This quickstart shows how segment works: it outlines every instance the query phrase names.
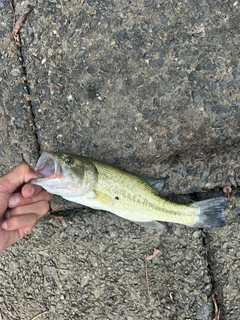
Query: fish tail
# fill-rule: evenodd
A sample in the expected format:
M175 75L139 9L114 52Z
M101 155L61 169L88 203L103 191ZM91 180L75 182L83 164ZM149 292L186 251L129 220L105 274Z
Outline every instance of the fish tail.
M208 228L223 227L227 225L227 221L226 220L222 214L222 212L227 206L227 199L223 197L217 197L219 198L206 199L208 200L201 201L191 204L191 207L197 209L196 221L192 227L201 228Z

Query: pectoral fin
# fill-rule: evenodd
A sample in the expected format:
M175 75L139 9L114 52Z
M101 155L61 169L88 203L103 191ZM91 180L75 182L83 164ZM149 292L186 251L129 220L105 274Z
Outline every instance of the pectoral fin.
M113 203L114 202L112 198L106 194L100 192L96 192L96 194L94 198L94 200L101 204L109 205Z
M149 177L143 176L139 176L140 178L146 182L152 187L159 192L160 192L164 189L166 182L169 178L170 177L160 178L161 179Z
M157 221L153 221L155 220L151 221L147 221L143 222L135 221L134 222L143 227L144 227L155 230L159 230L164 228L164 226Z

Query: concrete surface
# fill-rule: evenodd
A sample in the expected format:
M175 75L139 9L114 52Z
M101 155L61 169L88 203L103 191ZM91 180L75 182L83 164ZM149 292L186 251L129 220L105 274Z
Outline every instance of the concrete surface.
M0 17L1 21L0 38L0 50L1 54L0 67L0 85L1 87L0 104L0 171L2 174L7 172L11 168L24 161L33 165L37 159L38 143L34 135L32 121L33 117L29 94L27 86L26 79L21 53L13 41L12 32L13 19L10 7L8 1L3 1L0 5Z
M0 33L1 62L0 69L1 84L0 111L0 174L23 161L33 166L40 151L66 150L104 160L135 173L153 176L170 176L163 194L182 201L186 198L195 200L223 194L221 189L229 183L235 191L228 214L229 226L221 230L195 230L169 224L161 234L144 229L110 214L79 207L54 197L51 204L53 212L66 211L66 219L54 219L47 215L26 238L1 254L0 273L0 310L2 319L139 319L214 319L213 291L220 309L220 319L239 320L239 202L238 189L240 176L238 143L240 139L239 76L239 1L233 1L117 1L63 1L65 0L15 2L17 17L24 11L28 2L34 6L21 31L22 48L16 48L11 32L13 16L8 1L3 0L0 5L1 28ZM160 249L159 254L146 264L144 256L153 254L154 248Z

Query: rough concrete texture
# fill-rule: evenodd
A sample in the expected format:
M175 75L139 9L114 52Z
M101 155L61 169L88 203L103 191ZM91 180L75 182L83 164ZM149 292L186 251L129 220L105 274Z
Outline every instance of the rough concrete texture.
M1 92L0 97L0 171L2 174L7 172L11 168L24 161L30 164L34 165L37 158L38 145L33 130L33 117L28 89L26 85L26 78L24 72L23 63L20 50L16 47L11 33L12 31L13 20L11 10L8 1L4 1L0 3L0 17L1 21L0 38L0 50L1 54L0 67L0 88Z
M202 242L201 231L186 230L175 226L162 234L140 228L107 213L91 213L86 209L79 217L79 212L73 212L67 220L63 219L52 220L48 217L42 220L30 235L24 240L2 254L2 258L5 262L1 269L1 275L5 278L1 295L4 302L1 312L8 319L32 319L34 315L47 311L42 318L47 319L209 319L213 309L212 303L210 298L212 286L208 272L205 251ZM149 295L147 287L145 256L151 254L156 246L161 252L147 266L149 286Z
M138 174L154 176L169 176L164 195L178 194L179 202L184 194L194 193L193 199L222 195L222 187L228 184L237 189L240 178L238 142L240 138L239 123L240 119L239 98L239 1L120 1L63 1L28 1L34 6L21 32L22 50L16 48L11 33L13 15L7 0L0 3L1 25L1 80L0 127L1 133L0 172L4 173L23 160L33 165L39 150L56 151L66 150L100 159ZM228 216L229 226L219 231L194 230L175 225L168 225L161 234L146 230L110 214L79 208L68 213L67 218L55 220L49 216L42 219L30 235L1 254L0 275L0 311L3 319L45 319L207 319L214 319L215 308L211 294L213 289L221 311L219 319L238 320L239 312L239 198L236 192ZM54 197L51 203L54 212L78 207ZM25 10L27 1L15 2L17 16ZM160 249L159 254L146 264L145 256L153 253L154 248ZM209 193L197 193L216 188Z

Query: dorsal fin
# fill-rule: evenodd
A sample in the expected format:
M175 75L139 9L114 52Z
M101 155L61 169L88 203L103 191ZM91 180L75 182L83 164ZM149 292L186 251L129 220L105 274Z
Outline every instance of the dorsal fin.
M164 189L166 182L169 178L169 176L168 176L164 178L155 178L143 176L139 176L139 178L140 178L146 182L158 192L160 192Z

